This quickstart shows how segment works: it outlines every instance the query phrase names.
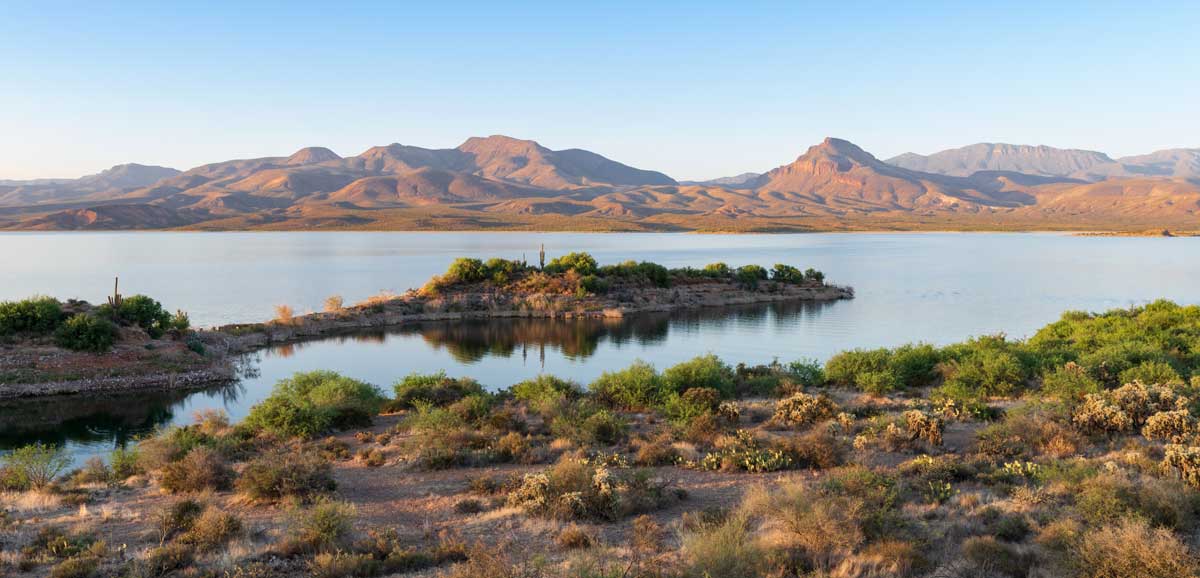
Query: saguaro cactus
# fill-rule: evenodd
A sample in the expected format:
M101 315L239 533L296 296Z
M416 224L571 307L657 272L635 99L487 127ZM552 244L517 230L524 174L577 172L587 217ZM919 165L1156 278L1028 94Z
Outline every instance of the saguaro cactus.
M116 317L123 302L123 298L119 291L119 277L114 277L114 288L113 295L108 298L108 303L112 311L112 315Z
M544 244L541 244L539 252L539 270L544 269L545 265L545 255Z

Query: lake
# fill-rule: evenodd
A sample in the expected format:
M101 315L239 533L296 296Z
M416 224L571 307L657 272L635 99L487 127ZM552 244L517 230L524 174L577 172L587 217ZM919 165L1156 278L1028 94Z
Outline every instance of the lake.
M385 387L408 373L443 370L501 388L544 371L583 382L641 357L661 368L710 351L731 363L827 357L839 350L923 341L942 344L989 332L1024 337L1069 309L1102 310L1166 298L1185 303L1200 303L1200 238L1081 237L1063 234L967 233L885 233L756 235L510 233L8 233L0 234L0 301L40 294L102 302L120 275L122 294L150 294L170 309L186 309L197 326L270 319L275 304L288 304L298 312L318 310L326 296L341 295L348 304L378 293L418 287L458 256L525 258L534 262L543 243L549 257L572 251L589 251L603 264L629 259L653 261L672 267L724 261L732 265L785 263L824 270L830 282L854 286L855 300L823 304L768 305L604 321L509 320L490 322L424 324L273 349L245 359L242 382L219 390L45 400L0 405L0 448L37 440L66 443L78 457L109 451L115 444L166 423L188 423L194 410L219 407L238 419L281 378L300 370L331 369Z

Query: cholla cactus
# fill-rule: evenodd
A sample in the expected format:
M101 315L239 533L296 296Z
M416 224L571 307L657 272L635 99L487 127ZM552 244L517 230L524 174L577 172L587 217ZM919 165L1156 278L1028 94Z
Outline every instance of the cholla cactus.
M1174 444L1181 443L1197 433L1197 423L1187 409L1161 412L1148 417L1142 430L1142 435L1149 439L1165 440Z
M934 446L940 446L943 442L944 423L942 419L925 413L919 410L909 410L902 415L905 423L905 428L912 439L922 439Z
M1083 432L1091 434L1102 433L1113 433L1129 431L1133 428L1133 421L1128 414L1119 407L1109 402L1102 394L1088 394L1081 405L1076 409L1072 416L1072 423Z
M1165 469L1174 470L1184 482L1196 488L1200 488L1200 448L1173 444L1165 447L1165 455L1162 465Z
M777 423L790 426L806 425L832 418L839 410L836 404L824 394L815 396L803 393L797 393L776 403L773 419Z
M1139 427L1153 414L1166 411L1185 409L1189 401L1186 397L1177 394L1169 387L1161 385L1146 385L1137 380L1114 390L1108 394L1112 402L1123 410L1131 419L1134 427Z

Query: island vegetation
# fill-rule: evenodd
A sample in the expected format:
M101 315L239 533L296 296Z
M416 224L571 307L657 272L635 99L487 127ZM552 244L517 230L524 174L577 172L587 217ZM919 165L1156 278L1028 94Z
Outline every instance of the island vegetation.
M286 378L238 424L219 413L198 414L195 425L170 427L73 471L60 448L35 444L8 454L0 467L0 563L14 575L87 576L447 576L457 578L741 578L750 576L1177 577L1200 574L1195 543L1200 517L1200 307L1161 302L1099 314L1070 312L1023 341L988 335L941 347L925 344L838 353L822 364L811 360L730 366L712 353L661 370L648 360L608 371L586 387L548 374L495 391L466 376L402 375L388 390L324 370Z
M458 258L421 288L398 295L384 293L350 306L338 295L328 297L321 312L299 313L287 303L278 305L272 320L193 331L188 315L182 311L171 314L155 299L140 294L125 298L115 291L107 304L95 306L77 299L63 303L47 296L0 304L0 386L0 397L203 386L231 381L235 356L275 345L425 321L472 319L618 317L639 313L789 301L829 301L853 297L853 289L826 284L823 272L776 263L770 270L757 264L734 267L718 262L702 268L669 268L655 263L630 261L602 266L588 253L572 252L547 261L543 250L536 266L522 260Z

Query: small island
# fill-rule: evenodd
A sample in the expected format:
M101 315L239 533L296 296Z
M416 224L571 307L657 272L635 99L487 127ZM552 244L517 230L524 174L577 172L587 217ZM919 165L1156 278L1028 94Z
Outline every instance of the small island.
M0 399L91 392L204 387L234 380L234 361L238 356L277 345L418 322L468 319L618 317L646 313L788 301L829 301L854 298L853 289L827 283L822 272L778 263L770 269L757 265L734 267L717 262L701 268L668 268L657 263L632 261L602 266L589 253L573 252L546 262L543 251L537 265L515 260L460 258L422 287L399 295L383 294L349 306L338 295L327 298L324 311L297 315L289 305L277 305L274 320L195 330L182 310L172 314L153 298L141 295L124 298L116 287L107 304L97 306L78 300L63 302L45 296L0 305Z

